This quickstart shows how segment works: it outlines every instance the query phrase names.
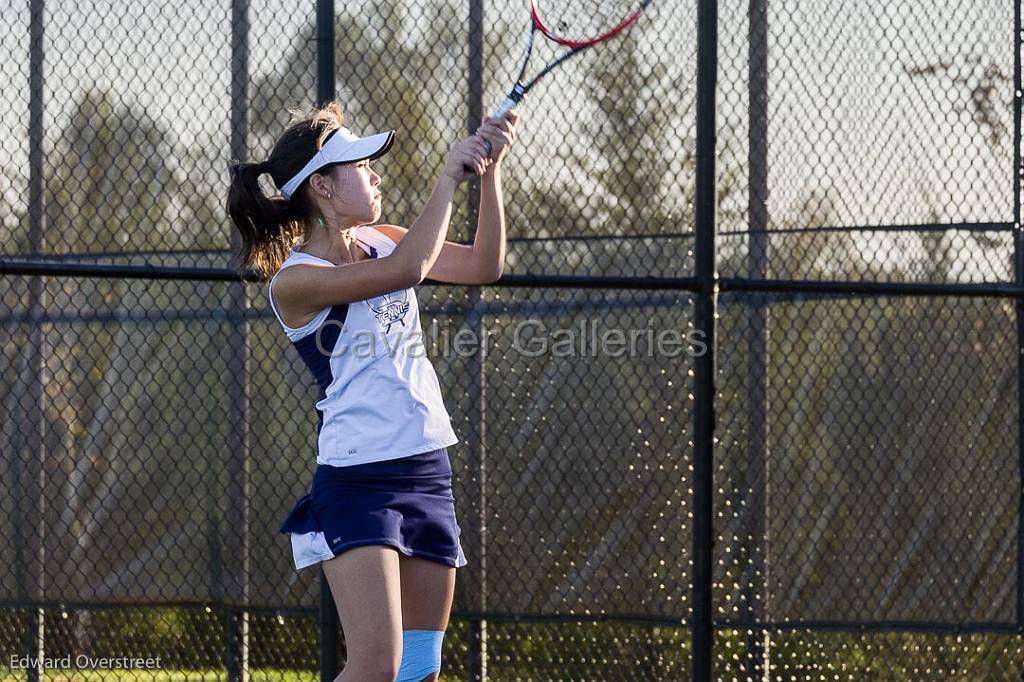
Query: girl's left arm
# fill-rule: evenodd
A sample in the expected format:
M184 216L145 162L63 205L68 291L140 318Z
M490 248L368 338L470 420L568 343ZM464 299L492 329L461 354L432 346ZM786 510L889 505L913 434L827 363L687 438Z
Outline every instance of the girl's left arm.
M474 262L471 269L490 282L497 281L501 277L505 260L506 240L506 227L500 171L500 161L491 164L483 176L481 183L477 228L472 249L472 258ZM435 268L439 264L440 258L435 263Z

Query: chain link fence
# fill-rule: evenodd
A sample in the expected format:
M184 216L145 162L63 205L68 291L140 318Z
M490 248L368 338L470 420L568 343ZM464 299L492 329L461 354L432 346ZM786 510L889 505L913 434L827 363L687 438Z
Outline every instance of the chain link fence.
M1020 406L1024 253L1020 232L1020 6L1009 3L713 3L655 2L634 30L552 75L523 106L522 136L504 171L509 238L504 279L482 289L429 282L420 287L425 339L461 442L450 449L466 567L459 572L441 679L540 680L943 680L1018 679L1024 673ZM527 22L520 3L441 0L341 4L318 2L257 1L116 3L31 1L3 5L0 110L0 278L4 478L0 520L0 680L40 680L25 656L76 663L67 679L104 679L100 657L159 658L158 670L135 664L125 679L302 679L316 680L322 654L317 573L295 572L279 520L310 485L315 456L315 385L273 318L262 286L231 274L232 237L223 208L230 159L263 159L293 109L308 109L324 90L324 55L333 56L336 93L354 130L397 129L396 148L379 162L387 223L411 224L450 144L505 95ZM471 241L476 195L471 187L458 194L449 240ZM467 331L484 344L475 354L453 353L453 338Z

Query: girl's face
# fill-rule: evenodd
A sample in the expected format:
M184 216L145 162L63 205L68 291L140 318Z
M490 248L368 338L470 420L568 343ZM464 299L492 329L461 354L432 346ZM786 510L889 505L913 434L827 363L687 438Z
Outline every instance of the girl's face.
M334 186L329 203L336 214L346 222L355 225L375 223L381 215L381 193L378 187L382 178L370 168L369 162L364 160L356 163L334 166L328 174Z

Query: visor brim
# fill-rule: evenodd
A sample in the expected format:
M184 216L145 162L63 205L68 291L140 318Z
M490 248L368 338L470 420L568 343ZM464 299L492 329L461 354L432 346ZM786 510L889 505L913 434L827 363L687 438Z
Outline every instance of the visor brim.
M358 162L378 158L389 151L394 141L395 131L388 131L353 140L347 140L336 133L331 135L322 147L298 174L292 177L280 190L285 199L290 199L305 180L315 173L328 166Z

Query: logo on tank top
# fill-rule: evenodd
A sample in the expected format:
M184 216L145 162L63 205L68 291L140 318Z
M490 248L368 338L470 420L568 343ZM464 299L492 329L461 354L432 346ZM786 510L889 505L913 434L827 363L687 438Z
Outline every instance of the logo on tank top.
M390 332L390 326L399 321L404 327L404 319L410 308L410 304L408 300L408 290L403 289L367 300L367 304L374 313L378 324L385 328L385 333Z

